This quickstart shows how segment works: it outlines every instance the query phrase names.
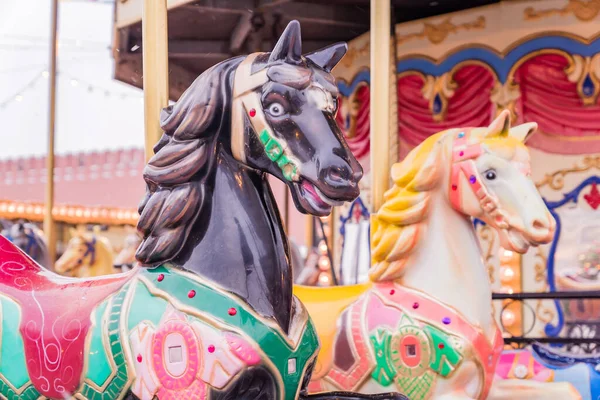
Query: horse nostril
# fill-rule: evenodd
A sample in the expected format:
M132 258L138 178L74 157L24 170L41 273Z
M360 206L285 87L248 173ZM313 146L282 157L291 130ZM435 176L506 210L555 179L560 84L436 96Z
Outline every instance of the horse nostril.
M341 175L338 171L334 170L330 170L329 174L329 178L333 181L339 182L343 180L342 176Z
M538 230L542 230L547 228L546 224L545 223L537 219L533 221L532 225L533 229Z

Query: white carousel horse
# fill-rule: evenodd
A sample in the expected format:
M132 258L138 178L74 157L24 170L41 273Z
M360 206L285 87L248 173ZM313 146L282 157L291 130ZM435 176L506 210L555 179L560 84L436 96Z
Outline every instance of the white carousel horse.
M496 364L503 347L503 338L492 315L491 287L471 218L483 220L497 231L503 248L523 253L530 247L551 242L555 228L555 222L530 178L530 159L524 142L537 126L534 122L510 128L510 114L505 110L488 128L453 129L433 135L412 151L404 161L393 166L391 173L394 185L385 195L385 203L372 219L372 266L369 276L374 283L328 289L295 287L296 293L307 307L317 326L322 346L309 390L316 392L334 389L372 393L383 390L397 390L413 400L504 399L568 400L581 398L570 384L514 380L494 380Z

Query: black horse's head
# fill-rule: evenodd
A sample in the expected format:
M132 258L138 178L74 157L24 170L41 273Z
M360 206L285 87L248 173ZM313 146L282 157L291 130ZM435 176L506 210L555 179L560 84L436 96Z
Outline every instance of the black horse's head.
M255 53L245 58L237 68L234 77L231 122L231 148L233 156L239 161L249 166L271 174L280 179L290 187L296 206L301 212L321 216L329 214L333 206L355 199L359 193L358 183L362 176L362 168L350 151L335 120L339 94L331 69L340 61L347 49L346 43L339 43L303 56L301 50L300 24L293 20L287 27L271 53Z
M165 108L161 114L162 139L154 146L155 153L144 170L147 192L139 207L140 217L138 228L144 237L136 256L143 265L152 265L174 259L183 247L187 236L211 201L212 177L222 152L248 168L271 174L285 182L291 189L296 206L301 212L321 216L329 214L333 206L356 198L359 193L358 183L362 176L362 169L348 147L335 121L338 92L331 70L346 52L346 44L339 44L302 56L299 22L291 21L271 53L257 53L224 61L207 70L195 80L174 105ZM201 226L195 237L202 237Z

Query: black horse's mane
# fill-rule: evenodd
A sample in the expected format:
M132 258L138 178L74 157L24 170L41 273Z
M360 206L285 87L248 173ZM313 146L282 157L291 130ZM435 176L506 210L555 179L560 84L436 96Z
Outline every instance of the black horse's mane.
M233 73L244 57L238 57L218 64L201 74L183 94L175 104L163 109L160 118L163 135L154 148L155 155L150 159L144 170L143 176L147 186L146 194L139 206L140 217L137 228L143 235L143 240L136 254L136 258L145 266L153 266L172 260L181 249L192 227L205 207L207 196L211 196L208 185L203 184L211 173L216 155L217 139L223 130L229 131L229 107L231 102Z

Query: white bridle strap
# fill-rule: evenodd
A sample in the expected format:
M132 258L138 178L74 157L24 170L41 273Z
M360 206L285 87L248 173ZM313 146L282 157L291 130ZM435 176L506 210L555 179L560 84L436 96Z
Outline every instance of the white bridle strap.
M251 72L252 64L261 53L253 53L245 58L235 71L232 107L231 130L231 144L233 157L241 162L246 162L245 150L244 127L245 116L251 109L253 114L256 113L251 120L252 126L257 134L268 126L261 105L259 96L255 89L267 83L268 80L266 68L253 74Z

